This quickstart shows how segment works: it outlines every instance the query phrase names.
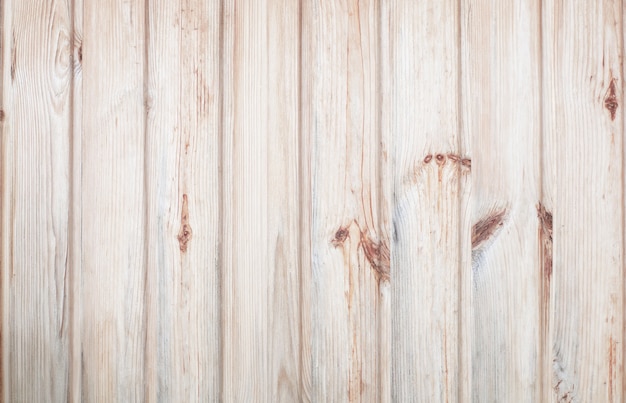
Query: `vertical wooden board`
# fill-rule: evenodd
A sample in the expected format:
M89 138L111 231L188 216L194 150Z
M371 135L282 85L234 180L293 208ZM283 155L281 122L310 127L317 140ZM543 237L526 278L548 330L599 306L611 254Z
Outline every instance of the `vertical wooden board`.
M548 0L543 2L543 66L544 88L543 190L542 229L549 247L544 248L544 271L549 277L549 340L545 350L545 379L549 381L545 388L544 401L591 401L618 402L624 400L623 389L623 228L623 48L622 1L566 2Z
M541 54L540 39L540 2L533 0L519 0L507 4L495 1L479 2L464 0L461 4L461 27L463 127L476 153L472 168L472 314L471 348L472 366L472 401L540 401L538 374L540 362L540 257L537 206L540 194L540 138L541 134L540 91Z
M148 224L147 325L147 398L153 400L215 401L219 399L219 350L220 330L218 245L220 204L219 162L220 38L220 1L151 1L148 6L148 112L146 146Z
M388 192L381 187L382 169L386 169L388 159L381 154L386 151L386 138L381 135L379 78L379 36L380 6L377 1L306 1L303 5L302 51L303 115L302 137L310 139L311 149L312 223L312 284L302 285L311 288L311 307L312 401L373 401L388 400L389 387L386 380L389 360L385 353L387 349L379 350L381 339L389 341L385 333L388 317L384 317L388 288L390 259L389 250L390 236L386 213Z
M458 96L459 98L458 3L450 0L413 2L408 0L394 2L389 11L389 43L382 46L390 52L384 60L390 63L392 108L391 130L394 135L392 152L394 164L393 260L391 297L392 327L392 398L398 401L457 401L459 386L459 314L461 247L462 235L460 181L468 175L471 163L468 156L460 153Z
M82 340L82 399L86 401L144 401L145 317L144 313L146 234L144 188L144 138L145 134L144 89L144 33L145 3L141 0L113 0L104 5L93 1L85 2L83 8L82 68L84 77L82 100L82 263Z
M270 402L287 402L302 401L301 382L301 364L299 358L301 345L300 328L300 277L299 246L301 234L298 227L300 218L299 195L299 48L300 44L299 27L300 4L291 0L273 0L268 3L267 41L268 63L268 97L266 101L268 110L267 146L269 155L267 169L268 179L268 232L266 237L268 246L268 263L270 287L268 297L269 320L268 327L269 334L268 347L270 376L268 385Z
M68 270L68 254L70 201L71 83L72 71L70 1L20 1L2 4L2 44L3 56L1 121L2 125L2 226L0 232L2 240L2 336L3 364L0 372L4 401L61 401L67 399L68 375Z
M267 201L268 181L267 170L268 164L267 139L268 86L267 31L267 1L247 2L233 0L232 4L226 4L229 14L225 19L225 29L232 30L232 58L224 59L224 69L232 70L232 87L223 90L232 92L232 104L228 112L233 125L223 132L225 146L222 158L230 163L229 169L224 171L224 181L229 181L230 191L223 191L224 209L228 211L229 221L224 222L225 248L229 250L223 266L222 330L223 350L222 400L227 401L268 401L269 363L267 355L269 338L267 325L269 312L267 300L270 282L266 236L268 232Z
M271 0L258 2L225 1L223 11L222 73L223 93L222 128L223 175L222 182L223 223L222 228L222 400L227 401L289 401L300 400L299 324L300 320L299 296L298 171L298 6L297 2Z

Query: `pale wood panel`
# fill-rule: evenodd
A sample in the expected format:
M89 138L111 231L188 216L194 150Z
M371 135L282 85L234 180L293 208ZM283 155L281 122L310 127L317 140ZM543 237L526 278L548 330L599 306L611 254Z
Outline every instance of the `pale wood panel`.
M458 399L459 377L459 323L460 269L462 229L460 220L461 182L468 175L471 163L468 156L460 153L459 119L458 100L459 95L458 16L457 1L397 1L389 9L390 30L388 47L391 79L391 129L394 136L392 153L394 162L394 198L393 229L394 237L391 297L392 325L392 396L396 401L454 401Z
M83 73L82 68L83 0L72 0L72 53L73 57L72 98L72 131L70 156L71 170L71 206L70 223L71 229L69 251L70 264L69 281L71 291L68 298L69 314L69 373L68 402L77 402L81 400L82 370L82 348L81 344L82 326L82 302L81 298L82 274L82 189L82 147L83 129L82 118L83 102L82 83Z
M220 1L177 0L149 2L147 52L148 114L146 141L146 168L148 215L148 261L147 339L146 352L147 399L151 401L218 401L220 391L219 351L220 335L219 274L218 248L220 201L219 164L220 160L219 123L220 77Z
M84 78L82 96L82 280L80 292L81 304L81 342L82 350L81 401L144 401L145 314L144 309L146 266L146 235L144 185L144 142L145 130L144 93L145 31L144 27L145 7L143 0L112 0L103 5L94 1L86 1L83 6L82 69Z
M223 246L222 273L222 399L226 401L300 401L300 292L298 250L299 239L298 172L298 111L299 11L297 1L270 0L257 2L229 1L224 3L223 36L223 79L224 90L222 132L223 171L222 192L224 210L221 242Z
M386 150L381 133L379 80L379 36L380 4L376 1L308 1L303 4L302 70L304 94L302 98L303 123L302 136L310 140L312 201L312 282L303 287L311 287L312 401L374 401L387 400L389 360L386 349L379 350L381 338L389 339L382 331L388 328L389 316L383 316L388 305L388 289L390 257L389 253L390 235L386 213L388 193L381 188L381 168L386 169L387 159L381 159L381 150Z
M268 246L268 271L270 286L268 290L269 372L269 402L287 402L302 401L302 371L300 359L301 343L300 325L301 321L300 294L301 280L299 256L299 246L301 235L299 224L300 217L299 194L299 100L300 2L289 0L273 0L268 2L267 18L268 86L267 112L268 116L267 138L268 146L268 232L266 239Z
M4 401L67 401L68 373L68 275L70 268L68 261L71 168L70 163L71 125L71 87L72 67L70 1L16 1L2 4L2 111L0 115L2 122L2 226L0 232L2 240L2 339L2 385Z
M541 135L540 86L541 58L540 35L540 2L533 0L518 0L510 2L463 0L461 6L461 26L463 129L471 140L474 154L472 169L472 292L471 343L464 348L471 348L472 401L540 401L538 376L540 345L539 333L540 317L540 253L538 235L537 205L540 195L540 141Z
M544 245L544 275L549 286L545 291L549 313L548 342L544 351L544 401L571 401L618 402L623 400L623 159L623 60L622 1L566 2L548 0L543 2L543 68L544 90L543 189L542 234Z

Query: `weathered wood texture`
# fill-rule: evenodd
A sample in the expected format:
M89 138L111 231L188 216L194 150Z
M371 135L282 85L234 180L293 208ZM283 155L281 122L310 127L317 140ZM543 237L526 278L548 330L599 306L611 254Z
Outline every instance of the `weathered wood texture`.
M624 232L623 5L620 1L494 0L105 0L2 0L0 8L0 400L6 402L186 401L190 402L449 401L615 402L624 401Z
M535 0L517 0L508 5L502 2L465 0L461 3L463 19L461 25L463 130L470 139L474 153L472 163L471 215L474 228L471 241L472 261L471 265L473 293L470 303L472 308L471 357L472 401L541 401L538 372L540 363L541 289L540 263L541 253L538 231L537 206L540 198L541 82L540 2Z
M551 378L551 383L546 386L544 401L596 401L619 402L625 399L623 387L624 313L624 204L623 49L622 1L573 2L543 1L543 85L544 123L542 157L543 163L541 239L543 248L544 306L547 311L544 357L551 357L544 365L544 379Z

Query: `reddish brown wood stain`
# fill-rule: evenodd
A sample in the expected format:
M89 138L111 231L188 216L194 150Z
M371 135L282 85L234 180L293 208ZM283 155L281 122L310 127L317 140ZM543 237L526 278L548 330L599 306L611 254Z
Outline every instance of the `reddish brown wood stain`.
M371 239L366 233L366 231L361 230L358 224L355 220L354 222L359 229L360 237L359 244L362 248L366 258L373 270L375 276L378 282L385 281L389 281L390 275L390 252L387 243L383 241L377 242ZM349 235L349 226L343 226L337 230L334 237L331 242L336 247L342 246L348 237Z
M540 221L540 240L543 251L542 250L543 260L543 270L544 276L549 284L552 272L552 236L553 226L552 213L545 209L545 208L540 202L537 206L538 217Z
M389 281L390 275L390 255L388 245L382 241L377 243L373 241L362 232L361 233L361 242L365 255L373 269L379 283L382 281Z
M183 194L183 200L181 218L181 228L178 235L179 246L182 253L186 253L188 246L188 244L192 237L192 230L189 224L188 199L187 194Z
M346 227L342 227L337 230L337 231L333 240L332 241L333 245L337 247L343 244L347 238L349 233L347 228Z
M16 43L15 32L13 32L12 36L11 57L11 61L10 72L12 82L15 78L16 68Z
M616 87L616 79L612 78L605 97L604 104L607 110L609 111L611 120L615 119L617 109L619 105L617 100Z
M611 403L614 401L613 394L613 390L615 374L616 360L615 354L616 352L616 342L611 335L609 339L608 358L608 363L609 367L608 374L609 379L608 380L608 384L609 402Z
M490 214L477 222L472 228L472 235L471 239L472 249L474 250L480 247L487 240L494 235L503 224L506 213L506 209Z

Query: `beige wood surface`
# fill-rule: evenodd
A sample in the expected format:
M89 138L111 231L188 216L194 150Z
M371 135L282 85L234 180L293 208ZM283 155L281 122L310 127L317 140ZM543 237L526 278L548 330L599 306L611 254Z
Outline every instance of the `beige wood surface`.
M408 1L391 2L389 13L388 57L385 63L390 63L391 129L393 136L393 230L394 242L391 274L392 350L392 396L394 401L453 401L458 399L460 362L459 357L459 316L461 239L461 182L469 174L470 158L460 152L459 101L458 2L437 0L418 2Z
M548 401L595 401L618 402L624 400L623 381L624 249L623 192L623 52L622 3L618 1L564 3L546 0L543 4L544 27L543 48L544 93L543 204L546 210L545 231L552 234L552 244L544 258L544 264L551 264L551 271L544 266L544 275L549 277L547 356L551 357L550 368L544 372L552 376Z
M1 0L0 9L0 402L347 402L469 402L619 402L624 400L624 232L623 5L620 1L494 0L104 0Z
M146 328L146 401L213 401L219 398L220 372L213 369L220 366L220 274L219 269L220 193L220 135L220 6L218 2L182 0L178 1L149 1L146 6L146 86L145 179L147 219Z
M5 401L63 401L67 399L69 372L68 303L69 299L68 264L71 167L70 151L72 82L71 19L69 2L16 1L2 3L2 110L0 116L2 123L2 290L2 390Z
M472 243L472 299L471 348L472 400L504 402L542 401L538 374L542 353L540 339L541 313L541 252L538 236L537 206L540 202L541 81L540 2L533 0L521 0L510 6L500 2L484 1L463 1L461 34L463 73L463 128L471 140L473 149L471 211L473 226Z
M146 344L146 313L147 275L146 252L148 236L146 229L146 200L145 183L146 155L144 82L145 78L145 19L143 0L114 0L105 7L93 1L83 1L83 12L81 64L83 77L82 93L81 202L81 283L74 292L80 304L81 376L81 399L88 401L140 401L144 399Z

